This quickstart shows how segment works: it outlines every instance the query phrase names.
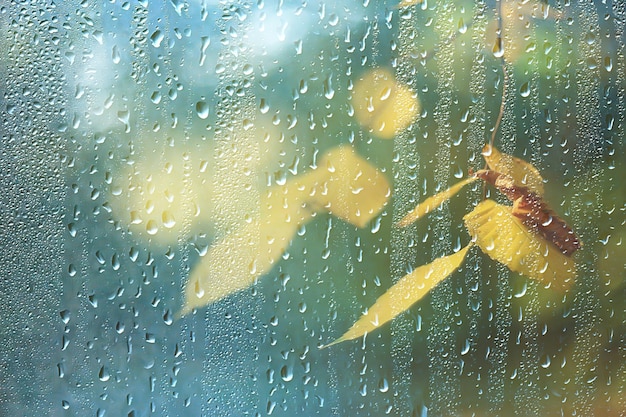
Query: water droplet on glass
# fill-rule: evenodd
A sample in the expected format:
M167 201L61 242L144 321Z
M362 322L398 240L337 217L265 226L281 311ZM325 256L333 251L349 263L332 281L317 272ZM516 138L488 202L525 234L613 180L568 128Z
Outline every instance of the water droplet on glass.
M196 297L201 298L203 297L205 293L204 289L200 284L200 283L196 281L194 287L194 292L196 296Z
M68 324L71 318L71 314L69 310L64 310L60 312L61 319L64 324Z
M527 284L524 284L520 290L513 295L517 298L520 298L524 296L526 294L527 290Z
M151 95L150 97L151 101L155 104L159 104L161 102L162 96L160 92L156 91L154 91Z
M378 390L381 392L387 392L389 389L389 384L387 379L386 378L382 378L379 382L378 386Z
M498 35L495 42L492 50L493 54L496 58L501 58L504 54L504 47L502 42L502 38Z
M371 227L371 233L376 233L380 230L381 222L382 219L380 215L373 220Z
M199 64L201 67L204 63L206 58L206 50L210 44L210 39L208 36L204 36L202 37L201 38L201 54Z
M166 325L171 325L173 322L173 315L171 311L172 310L167 309L164 314L163 317L163 319ZM178 348L178 345L177 346Z
M88 296L88 300L91 305L95 308L99 307L98 306L98 299L94 296L96 295L92 294Z
M520 88L520 95L525 98L529 96L530 94L530 87L528 82L525 82Z
M129 111L118 111L117 116L118 120L122 122L125 126L125 132L128 133L130 132L130 128L129 119L130 115Z
M458 29L459 33L463 34L467 32L467 26L464 21L463 18L460 18L458 24Z
M112 55L111 57L114 64L118 64L121 60L121 56L118 48L115 44L112 49Z
M209 115L209 108L208 104L204 101L198 101L196 104L196 112L199 118L204 119L206 119Z
M119 257L116 252L115 254L112 255L111 263L113 270L119 270L119 269L121 265L119 259Z
M68 224L68 229L71 237L76 237L77 231L75 224L75 223L72 222Z
M386 87L382 92L380 98L381 101L383 101L389 98L392 92L392 88L390 87Z
M466 339L460 353L462 354L460 355L465 355L470 351L471 345L469 339Z
M457 164L454 164L454 171L453 176L458 179L462 178L463 176L463 171L461 167Z
M271 415L273 412L276 405L276 402L270 400L267 404L267 408L266 410L268 415Z
M110 374L108 370L105 366L102 366L99 371L98 376L99 380L104 382L108 381L110 378Z
M151 235L155 235L158 231L158 227L156 222L153 220L149 220L146 224L146 232Z
M125 330L125 324L122 322L117 322L115 328L115 329L118 334L122 334Z
M328 99L332 99L334 96L335 92L333 88L332 81L332 74L330 74L324 81L324 96Z
M226 67L222 64L217 64L215 68L215 73L217 74L221 74L225 72L226 71Z
M157 48L160 47L161 44L164 38L164 34L160 30L156 30L150 37L153 46Z
M280 374L283 381L288 382L292 380L293 378L293 369L290 365L286 365L281 368Z

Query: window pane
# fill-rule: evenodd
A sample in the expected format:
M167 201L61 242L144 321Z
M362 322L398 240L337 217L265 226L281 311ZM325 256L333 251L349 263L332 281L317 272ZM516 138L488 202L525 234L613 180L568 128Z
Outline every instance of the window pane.
M0 344L0 414L15 416L230 416L623 415L626 411L624 233L624 26L626 11L620 2L518 1L289 2L277 1L240 2L197 0L83 2L13 2L0 6L0 82L2 294L3 340Z

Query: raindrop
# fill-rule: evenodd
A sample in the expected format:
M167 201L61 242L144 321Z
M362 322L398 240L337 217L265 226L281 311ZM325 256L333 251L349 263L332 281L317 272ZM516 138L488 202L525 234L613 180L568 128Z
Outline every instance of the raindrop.
M196 112L199 118L204 119L206 119L209 115L209 108L208 104L204 101L198 101L196 104Z
M520 95L525 98L529 96L530 94L530 87L528 82L525 82L520 88Z
M118 334L122 334L125 330L125 324L122 322L117 322L115 328L115 329Z
M156 30L150 37L153 46L157 48L160 47L161 44L164 38L164 34L160 30Z
M372 223L371 229L371 233L376 233L380 230L381 222L382 219L381 216L377 216Z
M206 50L210 44L210 39L208 36L204 36L202 37L201 38L201 54L199 64L201 66L203 65L206 59Z
M92 294L88 296L88 300L91 305L95 308L99 307L98 306L98 301L94 294Z
M205 292L203 287L201 287L199 282L197 281L195 284L194 291L195 295L199 298L201 298L204 296Z
M524 284L520 290L513 295L517 298L520 298L524 296L526 293L528 288L526 283L524 283Z
M119 256L116 253L112 255L111 263L113 270L119 270L120 266Z
M455 166L453 176L458 179L461 179L463 176L463 171L462 169L459 165L455 164L454 164Z
M173 315L171 311L172 310L167 309L164 314L163 317L163 319L166 325L171 325L173 322Z
M62 362L57 364L58 376L60 378L64 378L65 374L65 368Z
M162 96L160 92L156 91L154 91L150 97L151 101L155 104L159 104L161 102Z
M129 258L130 258L132 262L136 262L138 258L139 254L139 252L135 247L131 247L129 251Z
M71 314L69 310L64 310L60 312L61 319L64 324L68 324L71 318Z
M130 128L129 119L130 115L129 111L118 111L117 116L118 120L122 122L125 126L125 133L129 133L131 129Z
M270 400L267 404L267 414L270 415L272 414L276 406L276 402Z
M383 393L388 391L389 389L389 384L386 378L382 378L379 382L378 386L378 390Z
M464 111L464 112L461 116L460 120L462 123L466 123L468 119L470 113L470 109L469 108Z
M458 24L458 29L459 33L463 34L466 33L468 28L463 19L464 18L460 18Z
M545 355L545 356L541 362L541 366L545 369L549 368L551 364L551 360L549 355Z
M598 67L598 63L597 62L594 58L591 57L587 59L587 67L592 70L596 69Z
M283 381L288 382L292 380L293 378L293 369L290 365L286 365L281 368L280 374Z
M392 91L391 87L386 87L382 92L380 98L381 101L383 101L389 98L392 92Z
M98 376L99 380L104 382L108 381L110 378L110 374L108 370L105 366L102 366L99 371Z
M330 75L324 80L324 95L327 99L331 100L334 96L335 92L332 85L332 74L328 74Z
M608 56L604 58L604 65L607 72L611 72L613 67L613 64L612 57Z
M118 64L121 60L121 56L118 48L116 44L112 49L112 57L111 57L114 64Z
M287 179L287 174L285 171L279 170L281 171L276 171L274 175L276 185L283 185L286 183Z
M504 48L503 44L502 39L499 35L495 42L492 50L493 54L496 58L501 58L504 54Z
M301 94L305 94L308 90L308 85L306 81L304 80L300 80L299 87L299 93Z
M146 224L146 232L151 235L155 235L158 231L158 227L156 222L153 220L149 220Z
M462 354L460 355L465 355L470 351L471 345L469 339L466 339L460 353Z

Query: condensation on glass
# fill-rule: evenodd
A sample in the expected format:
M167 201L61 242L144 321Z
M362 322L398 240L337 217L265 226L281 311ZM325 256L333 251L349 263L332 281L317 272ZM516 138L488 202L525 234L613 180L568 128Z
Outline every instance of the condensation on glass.
M620 2L482 1L322 2L169 0L165 1L10 2L0 5L0 139L2 318L0 414L15 416L273 416L622 415L626 413L624 196L625 10ZM507 200L507 183L531 201L542 201L542 226L510 216L528 206ZM564 221L582 242L564 255L553 243L567 234L537 234L537 228L551 230ZM498 182L483 170L486 162L506 174ZM520 239L530 245L511 250Z

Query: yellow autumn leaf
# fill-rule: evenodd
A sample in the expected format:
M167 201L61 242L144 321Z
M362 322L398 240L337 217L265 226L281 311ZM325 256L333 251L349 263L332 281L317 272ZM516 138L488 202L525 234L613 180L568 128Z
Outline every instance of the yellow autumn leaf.
M465 179L442 192L427 198L404 216L397 224L400 227L406 227L438 207L457 193L466 185L476 180L478 178L473 176Z
M374 69L364 75L354 86L352 101L356 118L362 126L369 128L377 136L384 139L391 139L399 132L411 124L417 117L420 111L420 105L416 93L406 85L398 82L392 73L383 69Z
M465 225L476 244L488 255L493 259L505 265L511 270L540 281L554 288L565 289L573 284L576 273L576 267L573 259L565 255L555 246L527 227L516 217L512 213L511 207L500 205L491 200L486 200L478 204L474 210L464 216Z
M384 174L371 164L356 153L352 147L343 145L330 150L319 160L319 169L327 173L325 182L321 183L317 194L307 200L318 208L322 208L331 214L359 227L363 227L382 210L391 193L391 187Z
M531 164L523 160L507 154L502 153L493 146L487 144L483 147L482 154L490 170L505 174L511 177L515 185L523 186L540 196L544 194L543 179L538 170Z
M365 160L357 155L351 147L342 146L329 150L322 158L316 169L288 180L285 184L273 187L261 196L259 215L216 242L192 271L185 289L185 304L179 315L186 315L195 308L200 308L250 286L256 279L269 271L287 249L297 230L319 212L329 212L359 227L363 227L382 210L390 194L389 185L383 174Z
M268 218L254 220L246 224L234 233L228 235L212 246L198 265L193 269L185 290L185 304L180 313L181 317L194 309L210 304L235 292L246 288L253 284L256 278L269 271L275 263L285 251L300 225L309 220L313 213L294 207L292 219L286 212L284 221L276 221L275 216Z
M327 347L345 341L357 338L376 329L405 311L422 298L438 284L446 278L459 267L472 243L454 254L438 258L429 264L421 266L403 277L376 300L375 304L363 315L359 319L351 328L338 339L322 347Z

